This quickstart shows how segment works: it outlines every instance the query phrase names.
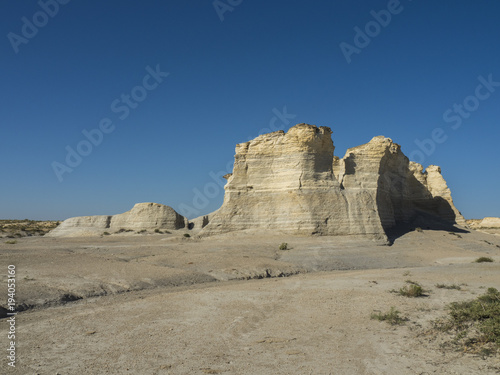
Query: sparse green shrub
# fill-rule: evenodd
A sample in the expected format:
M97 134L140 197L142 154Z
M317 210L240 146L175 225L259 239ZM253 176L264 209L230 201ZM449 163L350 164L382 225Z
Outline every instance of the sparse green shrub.
M454 284L450 285L442 284L438 284L434 285L438 288L443 289L450 289L461 290L461 286L459 285Z
M106 231L102 233L104 234L102 235L110 235L110 233Z
M142 234L147 232L147 230L145 229L143 229L139 231L136 233Z
M154 232L156 233L163 234L162 230L161 232L160 229L157 228L157 230L156 228Z
M480 257L475 260L476 263L490 262L493 262L493 259L490 257Z
M415 229L416 232L421 232L419 233L423 232L422 228L418 227L416 228Z
M10 240L5 242L7 244L15 244L18 242L15 240Z
M283 243L279 246L279 250L288 250L288 245L287 243Z
M399 316L400 312L393 307L391 307L389 312L383 314L380 312L371 314L371 319L373 319L381 321L385 321L390 324L393 325L398 325L402 324L409 319Z
M424 296L424 291L422 287L416 282L410 280L406 280L406 282L410 285L405 285L405 286L399 289L398 293L403 296L408 297L414 298Z
M445 332L452 331L455 333L454 343L465 347L483 355L490 355L500 349L500 292L494 288L488 288L487 293L471 301L451 303L448 308L450 310L448 319L434 322L435 328Z
M184 237L188 238L191 237L190 234L186 233L185 232Z

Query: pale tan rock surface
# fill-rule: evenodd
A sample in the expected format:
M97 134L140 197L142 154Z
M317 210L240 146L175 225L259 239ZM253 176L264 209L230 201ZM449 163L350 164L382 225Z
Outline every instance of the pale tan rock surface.
M63 222L53 230L46 235L50 237L72 237L101 235L105 232L115 232L121 229L140 230L169 229L173 230L183 228L187 225L187 220L170 207L161 204L148 202L135 204L131 210L124 213L111 216L99 215L101 216L89 216L69 218Z
M110 228L119 230L120 228L139 229L137 230L148 229L171 229L173 230L186 227L186 219L178 213L171 207L156 203L138 203L129 211L122 214L112 216Z
M60 225L45 235L48 237L69 237L92 236L101 235L109 226L111 220L111 216L103 215L96 216L89 216L75 217L64 220Z

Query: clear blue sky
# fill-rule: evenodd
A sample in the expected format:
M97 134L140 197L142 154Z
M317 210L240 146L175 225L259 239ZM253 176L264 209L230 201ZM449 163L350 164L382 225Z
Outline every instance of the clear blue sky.
M346 149L368 142L373 136L384 135L399 143L406 155L423 156L423 165L440 165L458 208L468 218L500 215L499 185L500 86L482 84L478 77L500 83L500 3L496 1L433 1L427 0L374 1L220 0L215 10L213 1L64 0L57 10L52 0L41 0L46 10L36 1L10 1L0 4L1 33L0 140L1 173L0 196L0 218L63 219L74 216L122 213L137 203L151 201L169 205L191 217L218 209L224 193L208 174L222 175L233 158L235 144L255 137L271 123L282 130L301 122L332 127L337 156L343 157ZM83 132L98 129L101 122L106 133L96 138L90 152ZM78 150L85 154L70 172L65 160L69 149ZM54 161L66 166L59 179L54 171ZM415 141L422 141L429 154L419 154ZM285 106L290 119L284 121L276 116ZM371 34L369 42L354 29ZM440 142L423 142L433 136Z

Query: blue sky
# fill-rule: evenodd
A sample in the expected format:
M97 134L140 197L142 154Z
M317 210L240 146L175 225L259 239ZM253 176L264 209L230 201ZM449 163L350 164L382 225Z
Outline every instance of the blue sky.
M218 209L223 197L220 175L227 173L234 156L234 145L248 140L269 128L285 130L300 122L332 127L337 156L343 157L347 148L363 144L378 135L390 136L413 160L441 166L457 206L468 219L500 215L498 152L500 114L500 51L500 3L491 1L374 1L265 1L261 0L179 1L85 1L69 0L7 1L0 5L1 32L0 149L2 183L0 187L0 218L63 219L74 216L122 213L137 203L151 201L169 205L191 218ZM74 151L72 168L66 161L68 149ZM94 134L93 145L81 132Z

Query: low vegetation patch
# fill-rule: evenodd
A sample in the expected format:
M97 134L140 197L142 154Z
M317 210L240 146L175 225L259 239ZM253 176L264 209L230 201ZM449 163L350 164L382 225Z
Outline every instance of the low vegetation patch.
M392 325L400 325L405 323L408 319L403 317L399 315L400 313L395 307L391 307L389 312L385 313L377 312L379 313L372 313L371 315L371 319L382 321L386 321L388 323Z
M435 328L441 331L454 333L455 337L452 343L456 345L462 346L464 350L469 351L483 355L489 355L497 352L500 348L500 292L494 288L488 288L487 293L471 301L463 302L454 302L449 305L449 315L446 319L433 322Z
M493 259L490 257L480 257L475 260L476 263L490 262L493 262Z
M15 240L10 240L5 242L7 244L15 244L18 242Z
M279 246L279 250L288 250L288 245L287 243L283 243Z
M185 232L184 237L188 238L191 237L190 234L186 233Z
M102 235L110 235L110 233L106 231L102 233L104 234Z
M442 289L450 289L461 290L461 286L459 285L454 284L450 285L444 284L436 284L436 287Z
M420 284L414 281L408 280L406 280L407 285L404 286L398 290L393 290L390 292L394 292L406 297L410 297L413 298L425 296L424 291L425 293L425 291Z
M419 227L415 228L416 233L417 232L421 232L419 233L423 232L423 231L421 227Z
M0 220L0 232L1 232L18 237L32 236L36 235L40 236L57 227L61 223L58 221L38 221L26 219L22 220Z
M133 230L131 229L120 228L116 233L131 232L133 232Z

